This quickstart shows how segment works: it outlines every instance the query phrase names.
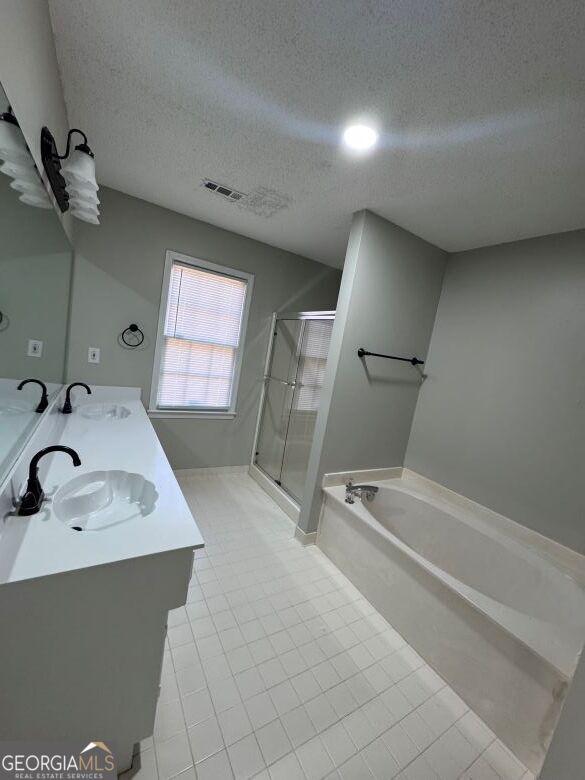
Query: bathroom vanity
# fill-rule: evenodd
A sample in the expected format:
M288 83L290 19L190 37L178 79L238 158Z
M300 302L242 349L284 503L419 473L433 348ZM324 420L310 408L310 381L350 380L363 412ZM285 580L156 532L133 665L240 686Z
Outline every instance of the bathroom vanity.
M0 88L0 108L4 129L1 163L18 154L18 168L3 165L0 174L0 510L0 741L66 742L68 748L81 750L88 742L103 741L115 752L119 773L131 767L134 743L152 734L169 610L185 604L195 548L204 543L135 389L73 386L70 413L61 412L68 398L64 389L72 260L72 248L61 219L52 207L11 107L14 101ZM70 448L38 455L38 482L34 467L26 502L19 509L32 458L46 447ZM25 189L9 180L24 176ZM91 382L91 366L85 378Z
M52 403L5 482L0 497L0 600L2 693L0 697L0 737L4 740L55 740L104 741L116 752L119 773L131 767L134 743L152 734L169 610L185 604L192 568L193 550L203 546L203 540L142 405L138 389L92 387L92 395L73 394L73 414L61 414L64 391ZM75 469L70 457L59 452L47 454L39 463L39 475L45 495L41 511L29 517L18 516L14 503L25 485L30 458L41 448L56 444L70 447L78 453L82 464Z

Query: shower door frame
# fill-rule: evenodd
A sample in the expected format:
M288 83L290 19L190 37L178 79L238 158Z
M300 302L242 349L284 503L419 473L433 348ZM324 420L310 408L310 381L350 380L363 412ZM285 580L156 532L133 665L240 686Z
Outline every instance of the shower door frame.
M336 310L324 310L322 311L310 311L273 313L271 320L270 335L265 361L259 408L255 430L254 440L251 454L250 467L258 469L267 480L271 483L275 490L280 491L287 500L300 509L298 501L286 488L266 472L256 461L259 437L266 399L268 383L270 379L269 373L271 362L276 331L276 323L280 320L335 320ZM301 347L303 341L304 327L299 334L298 346Z

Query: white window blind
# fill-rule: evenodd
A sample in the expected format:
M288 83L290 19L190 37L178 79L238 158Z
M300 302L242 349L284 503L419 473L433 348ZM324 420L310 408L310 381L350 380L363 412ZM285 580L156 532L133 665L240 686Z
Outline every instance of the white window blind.
M332 331L333 322L328 320L315 320L306 322L303 342L301 348L301 355L297 377L297 391L293 402L296 410L316 412L319 407Z
M160 357L156 405L158 409L212 410L227 411L232 405L234 384L242 333L248 283L246 279L179 262L173 260L170 271L163 329L160 335Z

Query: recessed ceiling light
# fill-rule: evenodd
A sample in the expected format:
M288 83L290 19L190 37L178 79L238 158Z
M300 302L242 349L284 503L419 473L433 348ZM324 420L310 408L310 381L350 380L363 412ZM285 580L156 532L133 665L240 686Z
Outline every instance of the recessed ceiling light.
M371 127L361 124L355 124L347 127L343 133L343 143L349 148L356 151L365 151L374 147L378 139L378 133Z

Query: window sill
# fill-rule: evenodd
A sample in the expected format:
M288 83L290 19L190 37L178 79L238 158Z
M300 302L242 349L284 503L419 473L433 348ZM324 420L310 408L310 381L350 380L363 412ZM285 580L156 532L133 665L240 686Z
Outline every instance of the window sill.
M190 418L213 419L234 419L237 415L232 412L223 412L192 410L178 410L148 409L147 411L149 418Z

